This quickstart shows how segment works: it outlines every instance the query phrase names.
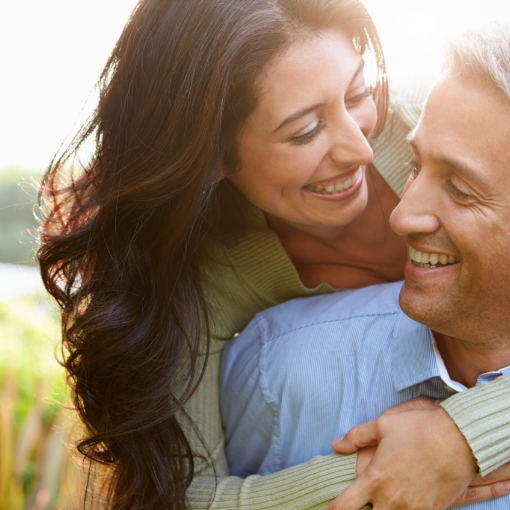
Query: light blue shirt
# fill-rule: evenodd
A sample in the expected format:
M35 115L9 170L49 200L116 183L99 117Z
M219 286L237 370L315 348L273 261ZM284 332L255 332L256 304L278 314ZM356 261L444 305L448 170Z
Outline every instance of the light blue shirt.
M399 308L398 297L402 282L308 298L295 299L259 313L241 334L227 345L223 354L221 380L221 399L223 420L226 432L226 452L231 474L243 477L256 473L264 475L308 461L314 456L332 454L331 441L342 436L354 426L377 417L387 408L421 395L437 398L446 398L456 392L442 379L429 328L408 318ZM510 508L510 495L482 503L467 505L465 509L501 510ZM476 384L487 382L510 372L508 368L480 375Z

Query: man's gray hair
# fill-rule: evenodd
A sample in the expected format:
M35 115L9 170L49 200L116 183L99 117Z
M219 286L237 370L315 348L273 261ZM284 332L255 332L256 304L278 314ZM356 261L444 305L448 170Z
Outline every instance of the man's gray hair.
M445 58L444 71L453 76L462 76L478 78L491 82L505 93L506 97L510 100L510 25L495 21L475 29L470 29L450 41L445 48Z

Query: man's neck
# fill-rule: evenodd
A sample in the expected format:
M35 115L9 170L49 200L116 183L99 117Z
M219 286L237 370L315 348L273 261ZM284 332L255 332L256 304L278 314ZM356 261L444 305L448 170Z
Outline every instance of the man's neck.
M436 332L434 332L437 347L442 357L451 379L460 383L469 388L475 386L478 378L482 374L487 372L496 371L510 365L510 345L502 345L497 349L484 346L471 344L456 338Z

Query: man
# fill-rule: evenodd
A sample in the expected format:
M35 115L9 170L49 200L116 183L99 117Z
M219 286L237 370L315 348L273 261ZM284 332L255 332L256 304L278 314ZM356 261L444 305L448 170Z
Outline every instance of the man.
M407 237L410 253L405 269L405 281L400 296L400 304L406 315L433 328L438 348L450 377L468 387L473 387L480 380L505 371L510 362L510 261L506 253L510 245L510 177L509 173L510 149L510 28L493 24L478 32L470 32L447 51L446 72L432 90L418 126L409 139L414 154L411 164L413 169L401 201L389 221L396 232ZM355 451L358 447L372 443L382 423L375 420L351 431L335 448L344 453ZM363 491L363 481L358 480L339 498L338 505L347 510ZM430 268L430 253L443 254L456 263ZM473 427L470 441L476 441L484 426ZM455 406L452 398L444 407Z
M510 160L510 36L507 28L493 25L485 32L472 33L451 46L446 71L432 90L419 123L410 139L413 150L412 173L402 200L390 219L394 230L408 239L410 257L405 264L405 283L378 286L286 303L261 313L223 354L222 403L227 436L227 454L232 473L243 477L253 473L266 474L330 452L329 440L343 435L353 426L374 418L389 407L423 394L441 400L459 391L510 374L510 179L508 164ZM344 454L377 442L378 420L355 428L334 446ZM363 475L336 502L336 508L358 508L371 497L363 492ZM486 510L510 508L510 495L471 505ZM478 440L488 440L481 429Z

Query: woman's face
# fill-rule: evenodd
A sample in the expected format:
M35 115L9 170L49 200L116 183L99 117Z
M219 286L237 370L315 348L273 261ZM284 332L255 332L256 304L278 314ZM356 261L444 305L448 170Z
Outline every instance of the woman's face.
M322 227L335 228L349 223L365 209L367 202L367 187L365 179L365 166L372 160L372 150L367 140L376 123L376 107L364 81L362 59L348 36L337 30L327 30L294 43L264 70L258 81L259 103L248 119L239 139L240 170L226 176L252 203L267 213L270 219L278 219L302 229Z

